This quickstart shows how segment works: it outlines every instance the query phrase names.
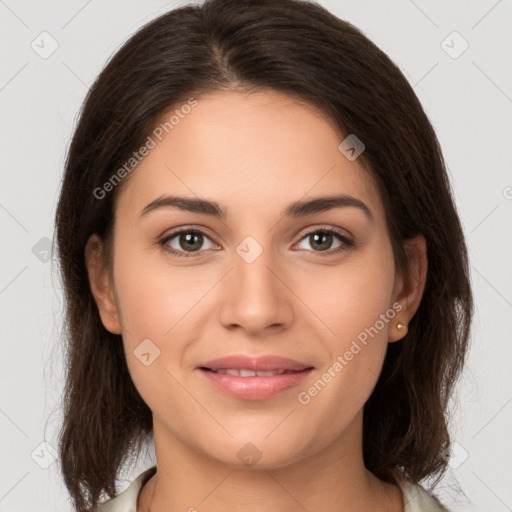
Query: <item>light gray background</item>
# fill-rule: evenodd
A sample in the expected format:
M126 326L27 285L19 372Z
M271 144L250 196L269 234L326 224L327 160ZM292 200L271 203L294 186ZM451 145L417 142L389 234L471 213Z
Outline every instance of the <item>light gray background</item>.
M2 350L0 361L0 512L72 510L51 451L60 422L60 397L64 383L58 336L62 317L61 287L44 250L53 235L53 219L66 150L80 105L87 90L111 54L142 24L184 2L71 0L47 2L0 0L0 45L1 159L0 220L2 232L0 287ZM457 446L455 459L437 491L453 510L472 510L458 491L456 482L479 511L512 511L512 444L510 440L512 413L512 272L511 268L512 172L512 0L447 1L405 0L385 1L346 1L324 0L319 2L338 16L355 24L400 66L422 102L440 138L469 245L476 309L469 362L459 389L452 430ZM59 43L56 51L44 60L30 45L42 45L40 33L46 31ZM153 462L144 459L120 482L124 486ZM455 59L450 56L461 51L463 42L452 35L442 43L455 30L470 44L467 50Z

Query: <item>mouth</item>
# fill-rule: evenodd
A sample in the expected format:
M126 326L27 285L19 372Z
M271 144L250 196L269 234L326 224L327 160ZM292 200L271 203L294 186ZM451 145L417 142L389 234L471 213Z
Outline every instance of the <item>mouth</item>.
M235 354L218 358L213 360L201 362L198 366L199 368L214 371L220 371L224 370L227 372L233 371L244 372L244 375L251 376L246 374L247 371L258 372L270 372L281 373L293 371L300 371L312 367L309 365L296 360L271 354L257 356L249 354Z
M260 371L241 368L212 369L207 367L199 367L198 369L207 382L213 389L233 398L249 401L260 400L267 400L285 392L299 385L314 369L313 367L308 367L301 370L293 370L281 369Z
M235 376L244 377L266 377L278 375L299 373L308 369L313 369L310 367L303 370L291 370L283 369L264 371L256 371L249 369L213 369L205 367L200 367L199 369L210 372L218 374L225 374Z

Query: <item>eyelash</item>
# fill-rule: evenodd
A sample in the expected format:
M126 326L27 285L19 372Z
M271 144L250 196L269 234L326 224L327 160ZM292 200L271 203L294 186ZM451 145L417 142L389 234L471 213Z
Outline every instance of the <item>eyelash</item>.
M321 233L334 235L343 244L336 248L325 251L309 251L315 253L321 257L327 257L347 250L355 245L354 242L337 230L333 228L317 228L304 234L299 241L299 244L301 242L313 234ZM181 233L188 233L201 234L210 239L209 235L204 231L198 228L183 227L176 230L169 235L162 238L159 242L163 249L177 257L198 257L193 253L189 254L185 251L178 251L168 246L167 243ZM200 253L204 251L194 251Z

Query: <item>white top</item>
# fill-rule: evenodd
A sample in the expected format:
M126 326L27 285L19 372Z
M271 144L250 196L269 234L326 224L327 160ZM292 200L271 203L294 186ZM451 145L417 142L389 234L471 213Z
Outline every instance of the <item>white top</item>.
M153 466L139 475L126 489L115 497L102 504L97 510L97 512L137 512L137 501L140 491L144 485L156 472L156 466ZM422 486L413 484L407 481L403 480L400 484L405 505L404 512L440 512L447 511L435 497L427 492Z

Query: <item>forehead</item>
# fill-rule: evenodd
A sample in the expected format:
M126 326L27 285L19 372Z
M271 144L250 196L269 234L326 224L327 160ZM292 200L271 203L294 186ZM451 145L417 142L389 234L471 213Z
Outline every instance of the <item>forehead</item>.
M155 198L167 194L176 194L214 199L227 207L229 215L242 216L248 211L273 212L300 198L341 193L354 196L367 204L376 218L383 216L383 207L373 179L357 160L349 161L338 147L345 137L330 119L312 106L275 91L253 93L233 92L217 92L200 97L194 107L181 110L179 104L164 114L151 135L154 145L133 172L120 195L118 208L128 215L136 209L138 213Z

